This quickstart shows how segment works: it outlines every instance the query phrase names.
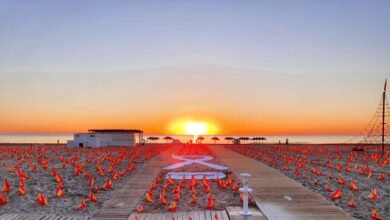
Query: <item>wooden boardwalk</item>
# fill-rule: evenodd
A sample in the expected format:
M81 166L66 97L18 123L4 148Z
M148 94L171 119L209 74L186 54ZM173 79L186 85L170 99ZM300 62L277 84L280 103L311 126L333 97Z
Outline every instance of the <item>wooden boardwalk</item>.
M143 198L149 186L156 177L160 171L166 164L166 162L171 160L171 154L176 151L177 147L172 147L167 150L156 156L149 161L144 164L142 168L138 170L125 182L123 184L120 190L116 192L113 197L103 203L103 207L97 210L93 215L91 219L104 220L127 220L132 212L139 204Z
M260 162L232 151L222 146L209 146L210 150L213 151L220 160L224 161L225 165L239 177L241 173L249 172L252 176L249 181L249 185L253 190L252 194L257 204L267 219L273 220L278 219L353 219L345 211L331 203L319 195L303 187L302 185L287 177L275 169L271 168Z
M217 219L220 220L230 220L228 215L226 211L193 211L189 212L185 212L165 213L157 213L153 214L149 213L141 213L143 214L135 213L131 214L131 216L127 219L130 220L134 220L138 218L140 220L172 220L173 218L176 220L187 220L191 217L194 220L213 220L215 215L216 215Z

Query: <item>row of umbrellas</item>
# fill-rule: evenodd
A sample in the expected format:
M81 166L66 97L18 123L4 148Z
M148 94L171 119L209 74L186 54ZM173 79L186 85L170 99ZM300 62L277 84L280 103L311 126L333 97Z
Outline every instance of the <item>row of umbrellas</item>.
M251 138L247 137L239 137L238 140L243 143L250 141L251 140L256 142L254 143L259 143L264 141L267 140L265 137L255 137ZM160 138L152 136L147 138L148 141L151 142L160 140ZM175 139L169 136L165 136L167 137L161 138L166 141L166 142L174 140ZM201 142L205 140L206 139L202 136L198 136L196 140L201 143ZM217 141L220 141L220 138L215 136L210 139L214 141L214 143L217 143ZM234 141L236 139L232 137L225 137L224 140L230 141Z

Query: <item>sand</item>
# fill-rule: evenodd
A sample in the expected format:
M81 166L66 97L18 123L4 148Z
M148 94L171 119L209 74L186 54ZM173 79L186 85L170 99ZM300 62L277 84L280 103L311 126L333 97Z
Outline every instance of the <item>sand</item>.
M0 150L0 183L2 188L5 179L8 179L11 189L10 191L5 193L7 201L6 205L0 206L0 214L7 213L24 213L47 214L68 214L84 216L89 216L102 206L103 202L109 198L117 190L121 188L121 183L131 176L134 170L137 170L144 161L146 153L150 157L158 153L154 148L144 147L137 151L133 149L116 147L95 149L72 149L60 148L36 147L32 148L28 147L18 148L18 150L14 147L10 148L2 147ZM108 179L112 177L113 173L122 169L126 170L124 177L118 173L119 180L112 180L113 188L107 191L101 190L95 192L98 202L94 203L90 202L88 195L90 189L100 188ZM15 171L10 172L8 167L15 167L18 163L17 154L20 154L23 161L19 166L20 170L26 173L29 178L24 183L26 193L24 196L20 196L18 191L19 179ZM58 199L55 195L57 184L51 174L52 167L62 177L64 196ZM71 162L75 157L80 158L74 164L84 165L84 172L79 176L75 176L75 169ZM42 192L49 205L43 206L38 205L36 201L38 192ZM99 160L100 167L105 170L104 175L100 176L94 167L97 160ZM84 177L87 172L94 177L94 187L88 187L89 178ZM44 160L49 164L49 168L45 169L37 163L37 158ZM83 210L76 210L84 196L86 203L86 208ZM127 170L129 162L133 156L133 171L129 171ZM32 172L32 167L28 167L28 160L37 167L37 172ZM62 163L59 156L63 156L68 163L62 169ZM115 162L113 172L109 173L108 168L111 162ZM24 152L28 152L30 159Z
M287 176L299 182L304 186L313 191L322 195L332 203L342 208L356 218L361 219L371 219L371 211L372 207L376 208L379 215L384 219L390 219L390 176L387 175L390 170L388 162L380 168L373 160L367 158L367 163L372 172L372 177L368 179L366 171L362 176L354 167L356 163L365 170L362 157L370 158L371 154L378 150L371 148L364 152L353 152L354 156L351 162L349 162L350 172L345 172L345 167L347 156L351 151L351 146L335 147L334 146L322 147L315 145L302 147L303 146L228 146L228 148L243 154L257 159L278 170ZM299 160L296 161L292 160L286 171L285 166L285 161L289 158L298 158L303 159L307 157L307 168L303 168L299 169L300 175L295 174L296 167L299 163ZM377 190L378 197L376 201L369 200L367 197L374 186ZM342 190L342 198L334 200L330 198L331 194L338 189ZM355 181L359 189L354 191L349 190L349 185L351 181ZM351 208L347 206L352 195L356 204L356 208ZM328 168L328 160L325 155L330 152L330 160L334 166L333 170ZM345 180L345 185L338 184L337 176L342 176ZM378 181L377 179L381 172L385 175L385 181ZM321 176L311 172L312 167L322 172ZM325 184L329 184L332 192L327 192L325 188ZM341 165L342 171L336 171L337 164ZM331 181L328 176L329 170L333 178ZM339 152L342 156L342 159L337 159ZM319 151L322 151L322 156L318 157ZM318 180L318 184L314 184L314 179ZM302 177L304 172L308 178ZM389 152L387 152L387 158L389 158Z

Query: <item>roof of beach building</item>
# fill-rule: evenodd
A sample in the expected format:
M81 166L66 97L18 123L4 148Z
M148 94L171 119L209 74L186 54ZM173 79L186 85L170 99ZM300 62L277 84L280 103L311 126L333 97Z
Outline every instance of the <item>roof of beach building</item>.
M143 131L138 129L90 129L89 131L88 129L89 133L143 133Z

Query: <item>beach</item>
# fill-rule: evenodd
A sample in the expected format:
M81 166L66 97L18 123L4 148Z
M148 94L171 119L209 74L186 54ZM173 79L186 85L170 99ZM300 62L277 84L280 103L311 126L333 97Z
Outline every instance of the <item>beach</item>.
M128 178L148 160L166 148L159 146L144 148L135 148L117 147L90 149L81 149L77 148L71 149L55 147L0 147L0 160L1 164L0 173L0 183L2 187L7 179L10 189L4 193L6 200L6 205L1 205L0 214L7 213L19 214L24 213L65 215L69 214L83 216L90 216L102 206L103 202L109 198L117 190L121 188L121 184ZM37 196L41 191L48 204L40 206L37 201ZM61 185L62 194L60 197L55 194L60 185L56 179L57 175L61 178ZM21 195L19 185L20 187L21 176L25 176L23 182L25 194ZM82 197L86 202L86 208L80 208ZM90 196L91 191L95 196L97 201L92 202ZM104 187L108 180L112 183L112 187ZM56 175L52 175L54 171Z

